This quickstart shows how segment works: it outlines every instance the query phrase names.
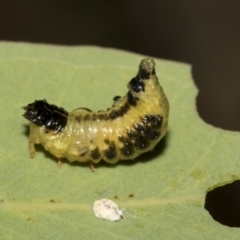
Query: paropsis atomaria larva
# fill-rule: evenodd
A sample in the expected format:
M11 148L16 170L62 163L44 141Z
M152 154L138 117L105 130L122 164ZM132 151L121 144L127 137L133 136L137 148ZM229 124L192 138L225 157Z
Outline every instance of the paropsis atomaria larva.
M155 63L152 58L148 58L141 61L137 75L131 79L127 86L129 90L123 98L115 97L113 106L105 111L93 112L86 108L80 108L70 112L49 103L45 100L37 100L22 108L26 111L23 116L30 121L29 151L32 158L35 154L35 144L40 144L60 161L62 158L66 158L71 162L75 161L89 163L92 168L94 163L98 163L102 159L109 163L115 163L120 160L134 159L139 155L154 148L161 138L165 136L167 129L169 109L169 103L158 81L155 71Z

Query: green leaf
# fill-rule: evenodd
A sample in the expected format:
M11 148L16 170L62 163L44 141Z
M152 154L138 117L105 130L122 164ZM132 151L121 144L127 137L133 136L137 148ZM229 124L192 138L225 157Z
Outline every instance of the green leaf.
M21 116L24 111L20 108L35 100L47 99L50 103L61 106L70 111L79 107L87 107L94 110L105 109L112 105L112 98L117 95L124 95L127 91L126 84L137 72L138 66L143 56L122 51L92 47L70 47L6 43L0 43L0 79L1 84L0 105L1 122L0 151L0 195L4 201L0 204L0 239L147 239L239 239L239 230L222 225L214 220L204 208L204 204L206 192L216 186L225 184L239 178L240 159L239 155L239 132L225 131L206 124L198 115L195 103L197 90L191 78L190 65L155 59L158 78L169 100L171 109L168 135L157 147L154 152L145 154L133 161L118 162L115 166L104 163L97 164L96 172L92 173L86 165L76 163L71 164L66 160L60 168L52 156L39 147L33 160L29 157L28 146L28 122ZM124 208L125 221L109 222L95 217L92 210L94 200L109 197L117 203L120 209Z

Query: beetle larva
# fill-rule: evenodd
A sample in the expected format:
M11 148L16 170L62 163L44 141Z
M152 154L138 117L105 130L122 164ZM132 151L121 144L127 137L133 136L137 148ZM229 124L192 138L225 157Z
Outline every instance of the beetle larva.
M129 90L124 98L115 97L113 107L105 111L93 112L86 108L80 108L71 112L64 111L64 109L48 103L46 100L37 100L22 108L27 111L22 115L30 121L29 151L32 158L35 154L35 144L42 144L44 148L60 160L65 157L71 162L75 161L89 163L91 167L102 159L109 163L115 163L119 160L133 159L145 152L153 149L160 140L166 134L168 121L169 105L168 101L158 81L155 71L155 63L153 59L148 58L141 61L137 75L128 84Z

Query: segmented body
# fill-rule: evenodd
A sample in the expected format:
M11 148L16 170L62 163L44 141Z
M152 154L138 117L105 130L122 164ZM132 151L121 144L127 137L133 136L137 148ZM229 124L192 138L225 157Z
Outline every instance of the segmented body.
M160 140L166 134L167 128L169 108L168 101L158 81L155 71L155 64L152 58L148 58L141 61L138 73L128 84L129 92L122 98L114 97L115 103L112 108L105 111L94 112L84 107L68 113L62 108L47 103L46 100L36 101L23 108L27 111L22 115L30 121L30 134L29 138L30 146L30 153L33 158L35 151L34 144L42 144L45 149L59 159L66 158L70 161L87 162L97 163L102 159L109 163L115 163L119 160L133 159L145 152L153 149Z

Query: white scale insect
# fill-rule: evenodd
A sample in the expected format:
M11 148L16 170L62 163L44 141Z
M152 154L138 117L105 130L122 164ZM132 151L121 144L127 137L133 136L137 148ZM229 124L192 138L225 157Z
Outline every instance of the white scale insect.
M113 107L105 111L93 112L86 108L80 108L69 113L64 109L48 103L46 100L37 100L22 108L26 111L23 116L30 121L29 151L32 158L35 154L35 144L42 144L44 148L56 157L60 162L62 158L67 158L71 162L76 161L89 164L92 170L94 170L94 164L99 162L101 159L109 163L113 164L121 160L131 160L143 153L152 150L156 145L165 135L167 131L169 108L169 103L158 81L155 71L155 61L151 58L146 58L141 61L137 75L131 79L128 85L129 92L122 98L115 97Z
M104 199L106 198L98 200L97 200L94 202L93 211L96 217L111 221L117 221L124 218L122 214L122 210L119 210L119 209L116 203L109 199Z

